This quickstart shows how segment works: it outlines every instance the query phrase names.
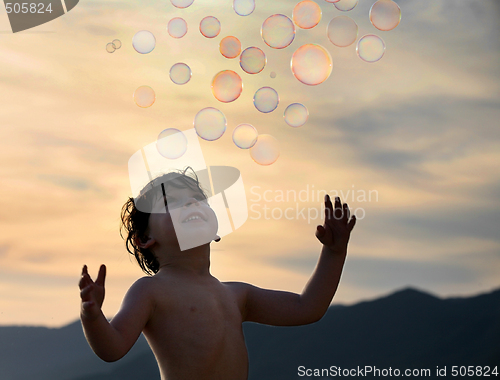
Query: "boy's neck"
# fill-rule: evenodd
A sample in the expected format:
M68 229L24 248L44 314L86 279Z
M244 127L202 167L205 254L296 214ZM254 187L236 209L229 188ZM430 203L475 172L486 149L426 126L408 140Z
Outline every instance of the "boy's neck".
M201 276L210 275L210 244L201 246L189 249L190 250L170 252L163 255L159 255L158 259L160 266L158 273L164 273L173 272L191 274Z

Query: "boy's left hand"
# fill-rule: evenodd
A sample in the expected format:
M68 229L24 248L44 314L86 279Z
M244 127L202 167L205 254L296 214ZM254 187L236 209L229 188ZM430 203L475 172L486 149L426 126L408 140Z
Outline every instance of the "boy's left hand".
M356 222L356 219L354 215L349 221L349 209L346 203L342 204L339 197L336 197L334 209L329 195L325 195L325 221L323 226L317 225L316 236L321 243L335 253L344 254L346 253L350 234Z

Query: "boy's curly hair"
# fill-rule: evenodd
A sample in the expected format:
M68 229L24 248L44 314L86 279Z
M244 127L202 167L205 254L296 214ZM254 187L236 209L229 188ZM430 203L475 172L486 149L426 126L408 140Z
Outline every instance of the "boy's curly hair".
M152 210L153 204L158 195L164 196L168 186L179 188L190 188L201 193L207 199L207 195L200 185L197 175L191 167L186 167L185 169L165 174L158 177L149 182L141 191L134 202L134 198L129 198L122 208L121 217L120 235L125 241L127 251L134 256L142 270L149 275L155 275L159 270L159 263L153 252L148 249L141 248L136 241L144 238L146 233L151 212L147 212L147 210ZM194 175L192 177L185 174L190 168Z

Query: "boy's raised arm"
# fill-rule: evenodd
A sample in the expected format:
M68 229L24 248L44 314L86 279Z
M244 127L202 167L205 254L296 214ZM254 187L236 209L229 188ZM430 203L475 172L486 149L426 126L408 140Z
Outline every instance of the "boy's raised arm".
M148 290L150 278L143 278L134 283L125 296L120 310L111 322L107 321L101 309L104 299L104 284L106 272L106 267L101 265L98 276L95 282L90 278L86 266L83 267L81 280L79 284L81 299L81 320L85 335L89 344L95 353L103 360L109 362L116 361L125 355L136 341L153 311L152 295Z
M339 198L336 198L334 209L329 196L325 195L325 221L323 226L317 226L316 236L323 245L319 260L314 272L301 295L288 292L261 289L247 284L245 289L246 295L245 320L266 324L280 326L302 325L317 321L322 318L329 306L338 286L347 253L347 247L350 235L356 221L354 215L349 221L349 209L347 204L342 204Z

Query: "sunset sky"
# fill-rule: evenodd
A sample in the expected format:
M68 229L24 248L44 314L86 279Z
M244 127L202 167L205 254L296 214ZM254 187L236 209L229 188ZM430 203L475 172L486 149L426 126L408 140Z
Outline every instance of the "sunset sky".
M49 23L13 34L4 8L0 15L0 324L62 326L79 318L79 276L84 263L94 277L101 262L109 267L104 312L109 318L115 314L128 287L143 274L126 250L119 234L119 211L131 193L127 162L136 151L153 142L164 128L191 129L197 111L212 106L225 113L228 123L226 132L218 141L200 141L207 165L231 165L241 170L250 216L242 227L212 245L211 272L222 281L242 281L268 288L300 292L314 268L322 246L313 234L322 218L278 217L288 207L316 214L322 203L315 195L318 190L341 195L358 214L358 223L353 231L343 275L334 303L352 304L411 286L442 297L472 295L500 287L500 125L500 3L496 0L470 1L436 0L396 0L402 11L401 23L394 30L382 32L370 24L368 13L374 1L360 0L354 11L342 12L323 0L315 1L322 7L322 21L310 31L297 28L295 41L282 51L269 48L260 38L260 26L267 17L280 13L290 17L297 0L257 1L256 11L245 18L234 13L231 0L197 0L187 9L177 9L168 1L135 0L109 1L82 0L71 12ZM358 39L365 34L378 34L386 43L385 57L375 63L366 63L357 56L355 44L344 48L335 47L326 36L326 27L333 17L346 14L359 25ZM330 78L318 86L300 84L290 71L290 58L296 49L307 43L318 43L330 52L334 66ZM261 134L271 134L280 142L280 157L274 164L264 167L253 162L248 151L235 146L231 138L234 127L242 123L252 123ZM221 38L231 35L240 39L243 48L257 46L267 54L267 65L262 72L253 76L242 72L237 59L226 59L217 50ZM238 72L244 81L243 93L235 102L224 104L215 99L209 87L214 74L226 68ZM272 86L280 95L280 106L270 114L261 114L252 104L253 93L262 86ZM287 104L302 102L309 110L309 121L300 128L290 128L282 119ZM132 37L140 30L148 30L156 36L156 49L142 56L132 48ZM139 108L132 99L133 90L145 84L156 90L156 103L148 109ZM222 33L212 40L201 36L198 27L202 17L215 15L222 23ZM184 61L194 72L191 81L179 87L168 77L171 65ZM182 17L188 22L188 32L181 40L170 37L165 28L172 17ZM278 194L302 192L303 200L283 202ZM124 45L112 54L106 52L106 44L117 38ZM254 211L269 207L268 218Z

